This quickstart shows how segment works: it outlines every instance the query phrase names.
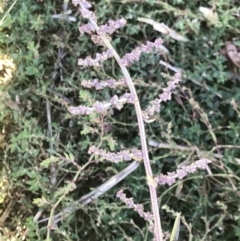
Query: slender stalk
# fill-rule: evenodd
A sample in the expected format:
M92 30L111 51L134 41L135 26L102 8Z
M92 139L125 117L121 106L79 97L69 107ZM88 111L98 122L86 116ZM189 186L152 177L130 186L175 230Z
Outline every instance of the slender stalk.
M146 175L148 177L152 177L152 171L150 163L148 154L148 150L146 140L145 129L144 124L141 107L139 101L134 84L127 69L124 65L121 64L121 59L120 57L113 47L109 41L104 35L100 34L99 35L103 42L104 42L108 49L112 51L113 55L120 67L124 76L131 93L132 94L133 94L135 98L135 102L134 104L137 116L137 118L141 143L142 152L144 164ZM156 188L153 183L148 183L150 193L152 209L153 214L154 218L155 230L155 235L156 241L163 241L161 224L160 219L159 209L158 205L157 198ZM89 18L89 21L94 25L97 32L99 31L99 28L95 21L91 18ZM84 10L84 6L80 3L81 6Z

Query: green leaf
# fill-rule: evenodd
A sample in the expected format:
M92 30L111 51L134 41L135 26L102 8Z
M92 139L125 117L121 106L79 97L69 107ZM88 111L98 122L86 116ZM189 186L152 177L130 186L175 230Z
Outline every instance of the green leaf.
M13 113L14 119L17 123L19 116L19 115L18 111L14 111Z
M30 20L31 26L30 30L31 29L38 30L43 30L44 22L41 18L41 15L38 15L37 18Z
M26 173L29 177L33 179L37 178L37 173L34 171L29 171L31 172L26 172Z
M24 26L24 24L25 24L27 20L27 16L28 16L26 11L25 13L22 9L20 12L20 15L18 19L20 26Z
M75 161L73 160L75 159L73 154L71 153L69 153L69 157L71 161Z
M48 158L44 160L40 163L40 166L43 168L48 168L52 162L51 159L52 158Z
M37 198L33 199L33 202L31 202L39 207L41 207L48 203L44 197L42 196L41 198Z
M51 148L47 149L47 152L51 154L56 154L56 151L53 149L49 149Z
M27 130L22 130L24 131L20 132L17 138L20 139L24 139L28 138L30 134Z
M0 21L0 26L6 28L11 28L12 26L13 21L12 18L11 14L8 14L3 22L2 26Z
M36 75L34 74L38 73L38 69L36 67L32 66L28 66L26 69L26 70L25 74L31 76L32 75Z

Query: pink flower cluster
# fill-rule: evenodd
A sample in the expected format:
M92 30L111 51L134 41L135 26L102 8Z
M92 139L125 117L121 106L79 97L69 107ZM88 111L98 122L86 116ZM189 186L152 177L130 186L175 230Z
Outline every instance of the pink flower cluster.
M91 7L92 7L90 3L88 1L84 0L72 0L73 5L76 6L79 4L83 7L87 9Z
M97 32L99 35L95 35L92 36L92 40L97 44L105 46L100 36L98 36L101 35L111 34L118 29L122 27L126 24L126 20L122 18L120 19L115 21L113 20L109 20L107 24L101 25L98 30L91 21L88 23L79 27L79 31L83 34L83 33L87 33L91 34L93 32ZM84 59L79 59L78 61L78 65L86 67L87 66L99 66L101 62L102 62L112 57L113 55L112 51L109 49L104 52L96 54L96 58L94 59L90 57L88 57ZM83 17L86 18L90 19L90 17L93 21L97 21L96 17L94 13L88 10L91 6L87 1L83 0L73 0L73 4L75 5L80 4L81 6L80 10Z
M93 6L85 0L72 0L73 3L76 7L78 4L82 7L80 8L79 9L81 13L82 17L89 19L91 18L94 21L98 20L97 19L96 15L91 11L89 10L87 10Z
M101 35L101 34L105 35L106 34L111 34L117 30L117 29L121 28L126 24L126 20L123 18L116 20L110 20L109 19L108 24L106 24L99 26L99 30L96 32ZM90 34L96 31L95 26L90 22L86 24L79 27L79 31L83 34L83 33L87 33Z
M111 107L115 108L119 110L122 108L125 103L134 103L135 101L135 97L133 94L129 93L125 93L125 94L120 97L120 98L116 95L113 96L108 102L106 101L102 102L98 101L91 107L86 106L82 105L75 107L69 107L68 110L72 115L89 115L95 112L102 114L106 114L108 109Z
M90 57L88 57L84 59L79 59L78 61L78 65L86 67L87 66L100 66L100 63L103 62L108 59L112 57L113 55L112 51L109 49L107 50L106 51L101 53L102 54L98 53L96 54L96 58L94 59Z
M96 31L95 27L90 21L89 23L82 25L79 27L79 30L81 34L86 33L91 34L91 33Z
M117 30L118 29L124 27L124 25L125 25L127 21L123 18L120 19L113 21L115 20L110 20L109 19L108 24L101 25L99 28L101 29L98 31L98 34L111 34Z
M175 183L177 178L179 179L183 179L189 173L194 173L199 169L205 170L208 166L209 165L207 164L212 162L210 160L206 158L203 158L195 162L188 166L183 166L179 169L176 170L176 172L171 172L166 175L160 174L159 176L154 179L157 184L162 185L168 184L170 186Z
M93 86L96 90L100 90L104 88L108 87L113 89L119 86L126 86L126 82L124 78L118 80L112 79L111 79L104 81L99 81L99 79L94 79L93 81L83 80L82 79L81 85L86 88L93 88Z
M134 204L133 198L128 198L127 199L126 194L123 193L123 190L119 190L116 195L116 197L120 199L122 201L129 207L133 209L143 218L150 223L149 230L150 232L154 233L154 229L153 214L149 212L144 212L144 208L142 204Z
M168 101L166 100L171 100L171 96L172 92L176 87L176 84L180 82L181 80L181 73L179 72L177 73L176 73L171 81L167 82L168 87L167 88L163 88L163 92L164 93L160 94L160 100L164 102Z
M156 50L160 50L162 49L161 46L163 42L162 38L159 38L154 41L156 42L150 42L149 40L146 44L142 44L142 45L137 47L131 52L126 54L122 57L121 62L124 66L128 66L134 62L134 61L138 61L140 57L142 52L146 53L150 53L154 47Z
M118 163L124 161L128 161L132 160L141 161L142 159L142 153L141 151L134 148L135 149L129 150L124 150L117 153L107 152L104 150L100 149L95 146L91 146L88 151L88 154L94 154L101 157L101 158L111 162Z
M150 117L154 115L154 113L159 113L160 111L160 103L162 102L166 102L167 100L171 100L171 96L173 91L176 87L176 84L181 81L181 73L179 72L177 73L176 73L171 81L167 82L168 87L167 88L163 88L163 93L159 95L159 98L157 98L150 102L150 104L145 111L142 111L143 117L143 119L147 121Z

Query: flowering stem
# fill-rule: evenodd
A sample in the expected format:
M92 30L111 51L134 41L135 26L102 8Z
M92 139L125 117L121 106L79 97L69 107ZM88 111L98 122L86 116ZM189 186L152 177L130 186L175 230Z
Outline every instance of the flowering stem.
M140 137L141 141L141 145L143 158L146 175L148 177L152 177L152 169L150 163L148 154L148 150L146 140L145 130L142 112L135 88L133 82L127 69L121 62L121 58L120 57L111 44L107 38L102 34L100 34L99 28L95 21L90 17L89 16L89 20L93 26L94 26L96 31L99 32L99 35L109 50L112 51L113 55L120 67L125 78L127 84L130 90L131 94L133 94L135 98L134 106L136 111L139 130ZM163 241L161 225L160 218L159 209L158 205L157 198L156 188L153 183L148 183L150 193L152 209L153 214L154 218L155 231L154 232L156 241ZM84 5L80 3L81 6L84 10Z

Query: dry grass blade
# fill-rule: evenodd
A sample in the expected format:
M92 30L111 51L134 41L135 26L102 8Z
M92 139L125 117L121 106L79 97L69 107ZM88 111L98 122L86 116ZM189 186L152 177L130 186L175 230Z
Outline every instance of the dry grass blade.
M154 20L146 18L138 18L138 21L146 23L152 25L154 29L164 34L168 35L172 38L178 41L182 41L184 42L188 41L188 39L182 35L178 33L174 30L170 28L166 25L163 23L159 23L154 21Z
M211 9L204 7L200 7L199 10L208 21L213 24L219 23L219 21L218 14Z

